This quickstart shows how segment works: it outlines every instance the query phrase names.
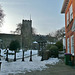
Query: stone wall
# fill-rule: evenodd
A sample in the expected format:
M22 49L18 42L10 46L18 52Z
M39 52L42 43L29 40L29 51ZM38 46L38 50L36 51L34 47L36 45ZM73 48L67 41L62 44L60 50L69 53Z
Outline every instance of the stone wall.
M0 41L0 49L2 45L3 48L7 48L5 47L10 46L8 45L12 42L10 41L17 40L18 40L20 44L21 47L21 35L9 34L0 34L0 39L3 41Z

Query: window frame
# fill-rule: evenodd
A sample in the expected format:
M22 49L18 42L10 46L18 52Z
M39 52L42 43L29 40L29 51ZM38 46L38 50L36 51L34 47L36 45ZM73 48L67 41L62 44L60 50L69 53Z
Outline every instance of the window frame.
M70 21L72 21L73 17L73 5L71 3L70 10Z
M70 47L69 49L70 45L69 42L70 44L69 39L68 37L67 39L67 53L70 53Z
M67 13L67 27L69 24L69 10Z
M74 55L74 35L72 35L71 38L71 54Z

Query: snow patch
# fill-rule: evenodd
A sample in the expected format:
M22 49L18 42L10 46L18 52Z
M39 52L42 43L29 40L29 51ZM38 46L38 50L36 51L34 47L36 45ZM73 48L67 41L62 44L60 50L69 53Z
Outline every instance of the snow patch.
M49 60L41 61L40 61L41 59L42 58L36 55L34 56L33 56L32 60L34 61L30 62L29 59L30 58L25 58L25 60L23 63L21 59L16 61L17 62L5 62L7 61L2 62L1 69L1 73L0 71L1 75L5 75L3 74L8 75L10 73L16 74L17 73L24 73L25 75L26 71L31 72L31 71L40 70L41 71L49 67L46 66L46 64L56 65L55 64L60 61L59 60L58 58L50 58Z
M3 59L2 60L1 68L0 75L8 75L9 74L14 75L19 73L23 73L26 74L24 73L29 72L37 70L41 71L49 67L46 66L46 64L55 65L58 61L59 63L59 59L57 58L51 58L48 60L41 61L41 57L36 55L35 55L33 56L32 57L32 62L28 61L30 60L30 57L24 59L26 60L23 62L22 63L22 59L20 59L15 62L8 62ZM25 56L29 56L30 54L30 52L31 50L29 50L25 52ZM22 51L17 54L17 58L23 57L22 56L21 52L22 54L22 52ZM32 52L33 54L37 54L38 51L36 50L32 50ZM12 57L11 55L10 58Z

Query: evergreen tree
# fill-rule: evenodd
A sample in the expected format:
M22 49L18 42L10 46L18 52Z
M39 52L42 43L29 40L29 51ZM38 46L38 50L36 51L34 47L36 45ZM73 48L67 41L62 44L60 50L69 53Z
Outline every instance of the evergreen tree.
M13 51L15 51L16 49L16 52L19 47L20 49L20 45L19 41L15 40L16 41L12 41L9 46L9 49Z

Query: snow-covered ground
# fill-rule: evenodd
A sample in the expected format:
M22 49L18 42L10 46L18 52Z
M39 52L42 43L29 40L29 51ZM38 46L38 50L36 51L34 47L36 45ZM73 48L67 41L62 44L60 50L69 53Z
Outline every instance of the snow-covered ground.
M24 73L25 74L27 72L35 71L36 70L40 70L40 71L45 69L48 68L46 65L47 64L55 65L58 61L59 63L59 59L57 58L50 58L49 60L41 61L40 62L41 58L42 57L35 55L32 57L32 60L34 61L30 62L29 60L30 58L29 57L24 59L26 60L23 62L22 63L22 59L20 59L15 62L9 62L2 60L1 68L0 75L4 75L13 74L14 75L18 73ZM28 50L26 54L29 55L30 55L30 51L29 53L30 49L29 52ZM32 52L35 54L38 52L36 51Z

